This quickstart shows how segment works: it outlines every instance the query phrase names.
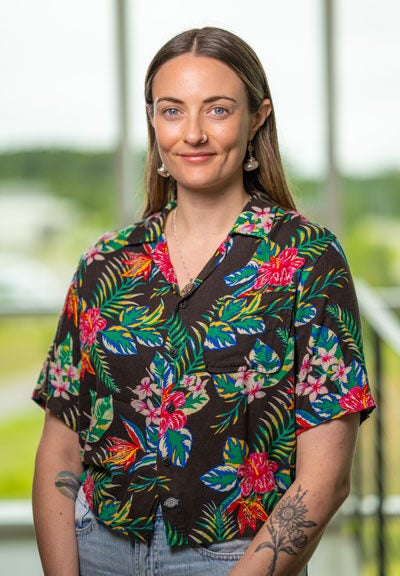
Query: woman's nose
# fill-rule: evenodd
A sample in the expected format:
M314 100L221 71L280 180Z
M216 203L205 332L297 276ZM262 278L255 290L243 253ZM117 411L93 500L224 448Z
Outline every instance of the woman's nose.
M202 128L201 123L198 118L192 118L188 119L185 127L183 138L185 142L191 145L197 145L205 142L204 133Z

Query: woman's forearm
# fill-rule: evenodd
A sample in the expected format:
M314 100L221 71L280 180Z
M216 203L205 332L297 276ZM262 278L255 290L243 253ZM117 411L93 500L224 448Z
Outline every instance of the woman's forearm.
M322 505L319 496L309 490L304 489L301 485L294 483L257 534L246 552L242 558L231 572L229 576L299 576L314 552L320 540L326 525L338 506L331 499L331 506Z
M45 576L79 576L79 566L74 517L75 501L76 495L79 485L78 476L81 470L80 462L74 457L70 457L70 452L57 445L56 438L49 434L44 433L38 448L36 459L32 498L35 530L38 547Z

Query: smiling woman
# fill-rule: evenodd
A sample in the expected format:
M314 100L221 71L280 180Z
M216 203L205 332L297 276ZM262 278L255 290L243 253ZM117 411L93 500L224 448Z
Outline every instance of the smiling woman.
M38 451L34 484L34 514L39 547L46 575L74 575L197 576L211 570L215 576L302 576L329 520L348 494L352 460L359 424L374 408L366 376L356 300L348 265L334 234L298 214L286 183L279 152L273 106L264 71L254 51L238 37L220 28L184 31L161 48L150 65L146 79L146 99L149 139L146 212L142 221L103 237L83 255L69 289L59 326L33 396L46 411L45 427Z

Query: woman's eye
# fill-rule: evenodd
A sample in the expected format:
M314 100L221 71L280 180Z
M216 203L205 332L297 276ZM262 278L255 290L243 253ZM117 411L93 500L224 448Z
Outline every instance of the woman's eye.
M215 115L220 116L227 114L227 109L221 106L217 106L213 108L213 111Z
M164 109L163 113L165 116L170 117L175 117L179 115L179 110L176 108L169 108L165 110Z

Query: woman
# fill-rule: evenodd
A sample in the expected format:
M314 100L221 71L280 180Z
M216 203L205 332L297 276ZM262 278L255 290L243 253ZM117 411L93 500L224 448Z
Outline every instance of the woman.
M33 498L38 545L46 575L197 575L212 570L215 575L302 576L327 524L349 492L350 472L359 423L375 406L366 380L356 300L345 257L332 233L298 215L286 183L279 153L272 100L262 66L251 48L235 35L215 27L181 33L161 48L148 68L145 90L149 135L145 220L122 231L106 235L82 257L70 288L57 333L33 398L47 410L44 429L37 456Z

